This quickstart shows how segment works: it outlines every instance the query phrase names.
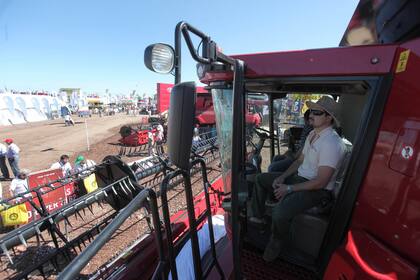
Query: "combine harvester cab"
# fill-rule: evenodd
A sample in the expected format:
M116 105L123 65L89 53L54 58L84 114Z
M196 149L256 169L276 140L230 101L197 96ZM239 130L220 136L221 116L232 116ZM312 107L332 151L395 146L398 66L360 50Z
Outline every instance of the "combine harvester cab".
M226 56L211 38L196 28L184 22L178 24L175 32L175 49L165 44L155 44L148 47L145 53L145 65L155 72L168 73L175 69L175 84L170 106L177 114L169 114L169 148L170 160L177 168L166 174L160 186L160 193L163 203L163 227L158 216L156 192L147 188L138 193L104 230L60 275L58 279L74 279L97 252L106 245L112 235L129 215L149 201L154 227L151 242L157 244L144 247L142 251L128 250L126 260L123 255L105 272L98 271L98 277L118 279L166 279L170 276L174 279L244 279L417 279L420 273L419 211L414 210L420 199L418 182L420 89L417 78L420 61L419 1L379 1L361 0L343 40L343 44L374 44L365 46ZM269 123L270 157L275 156L274 102L291 94L316 96L320 94L331 95L340 105L341 129L348 141L343 161L338 171L331 199L290 219L290 229L282 241L284 245L279 257L271 263L263 262L262 253L270 236L270 223L262 228L247 222L250 189L254 183L248 181L248 175L260 172L247 157L246 112L246 97L253 94L269 96ZM197 68L199 79L207 85L213 96L221 160L222 178L211 185L206 179L205 163L199 158L191 159L191 143L196 91L194 82L181 82L181 41L184 37L191 55L199 64ZM167 180L179 175L183 178L187 199L187 214L184 218L182 233L176 235L177 214L170 216L165 197ZM191 166L198 163L203 169L204 192L193 198L190 181ZM190 239L193 275L179 275L180 267L188 263L175 260L186 241ZM227 237L217 241L212 234L211 214L224 213ZM210 231L210 249L202 254L198 232L207 218ZM198 55L190 35L198 36L202 41L202 54ZM294 186L288 186L287 195L293 195Z
M418 169L420 88L416 78L420 64L419 1L379 1L361 0L341 44L349 47L226 56L211 38L196 28L184 22L179 23L176 28L174 48L165 44L155 44L148 47L145 53L146 66L157 73L169 73L174 69L176 90L194 92L193 83L181 83L181 39L184 38L191 56L197 63L198 78L212 91L219 141L224 190L221 195L229 241L217 251L225 278L244 279L418 279L420 262L419 231L420 212L409 210L409 205L417 205L420 200ZM334 167L337 176L331 183L330 196L313 207L290 217L278 212L284 204L276 204L273 214L291 223L286 233L280 236L282 247L278 258L269 264L263 261L262 251L267 245L271 236L271 212L269 208L266 217L269 223L259 226L249 222L250 188L255 191L252 182L247 182L248 168L252 163L248 161L246 149L246 97L252 93L269 97L269 133L271 158L275 155L274 102L292 95L309 96L329 95L340 107L335 115L324 111L311 112L313 116L334 115L337 132L344 136L344 154L339 166ZM310 184L283 184L285 201L301 195ZM194 259L195 280L210 276L200 268L200 260ZM190 36L199 37L202 51L199 55ZM172 272L177 269L177 265L169 261ZM186 119L185 126L191 125Z

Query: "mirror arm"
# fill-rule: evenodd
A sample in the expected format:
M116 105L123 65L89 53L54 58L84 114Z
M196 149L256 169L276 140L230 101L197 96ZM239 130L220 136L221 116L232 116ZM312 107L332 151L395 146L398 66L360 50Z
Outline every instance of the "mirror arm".
M196 52L190 36L188 30L185 28L183 28L182 31L183 35L191 55L195 61L205 64L209 64L211 62L209 58L204 58L200 56L198 56ZM207 40L208 42L208 37L204 37L206 38L202 38L202 40Z
M184 22L179 22L176 27L175 32L175 49L174 68L174 74L175 78L174 85L178 84L181 80L181 31L183 27L186 23Z
M177 24L175 31L175 52L174 69L175 83L173 84L178 84L181 80L181 36L183 35L186 41L190 53L194 59L204 63L209 63L201 60L202 58L198 56L195 52L195 50L188 32L189 31L206 41L207 40L211 39L203 33L197 29L191 26L187 22L182 21Z
M199 30L185 22L182 21L177 24L175 31L175 50L174 67L175 85L182 81L181 80L181 36L185 37L184 38L190 53L194 60L200 63L206 64L210 64L217 61L224 63L230 64L231 66L235 66L235 59L225 55L221 52L217 50L217 47L215 43L211 41L211 38ZM203 55L201 56L197 54L189 33L190 32L202 39L203 43Z

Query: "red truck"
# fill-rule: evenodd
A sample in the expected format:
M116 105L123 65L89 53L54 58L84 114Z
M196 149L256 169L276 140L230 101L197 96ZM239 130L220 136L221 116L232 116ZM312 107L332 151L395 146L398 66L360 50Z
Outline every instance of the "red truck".
M197 73L201 82L207 85L213 97L221 157L222 177L211 185L211 191L201 193L193 199L187 183L188 217L177 214L165 220L166 233L171 233L166 252L163 248L159 228L154 239L157 245L150 240L143 242L142 251L122 256L112 276L117 279L131 279L129 275L142 275L142 278L167 278L170 270L174 280L180 267L174 258L184 243L178 241L187 235L191 239L194 279L387 279L419 279L420 249L420 85L417 80L420 69L420 1L361 0L343 37L340 47L310 50L251 54L232 56L225 55L211 38L196 28L184 22L178 23L175 33L175 48L162 44L150 45L145 52L145 64L150 69L159 73L175 71L175 85L172 91L171 110L184 109L169 123L169 147L171 161L180 168L172 176L181 174L188 182L189 151L191 144L195 87L193 82L181 82L181 38L185 40L191 55L199 64ZM302 213L293 218L289 237L279 259L272 263L262 262L262 251L268 239L267 229L263 232L247 223L247 208L249 163L245 157L246 146L245 123L247 95L259 93L268 97L270 116L270 133L274 136L273 113L273 102L290 94L330 94L340 105L340 116L343 134L349 141L346 156L335 182L333 203L326 209ZM200 256L196 230L202 226L205 200L212 213L224 213L227 237L212 244L209 254ZM103 235L101 241L95 242L64 271L62 279L71 279L106 240ZM154 68L153 61L161 62L165 58L151 59L161 53L172 59L165 71ZM190 34L202 39L202 54L198 55ZM127 208L143 200L147 195L145 190L142 197L137 197ZM270 135L271 155L274 155L274 137ZM145 267L144 263L153 259L154 263ZM171 134L171 130L180 132Z

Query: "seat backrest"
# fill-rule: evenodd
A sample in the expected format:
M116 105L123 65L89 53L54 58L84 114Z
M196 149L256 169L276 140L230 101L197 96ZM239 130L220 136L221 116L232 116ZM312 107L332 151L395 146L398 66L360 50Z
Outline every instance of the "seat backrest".
M344 140L346 146L346 150L341 164L336 176L335 187L334 185L333 194L334 198L338 198L337 197L341 189L346 172L348 166L350 161L352 150L352 145L348 140L344 139Z

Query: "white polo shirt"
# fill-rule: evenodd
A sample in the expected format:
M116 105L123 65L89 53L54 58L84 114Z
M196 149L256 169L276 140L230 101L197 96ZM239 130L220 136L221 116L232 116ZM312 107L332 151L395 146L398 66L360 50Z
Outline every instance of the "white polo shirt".
M18 156L20 151L19 147L16 144L12 143L8 145L7 152L7 158L14 158Z
M303 150L304 160L298 170L298 175L309 180L316 178L318 174L318 170L320 166L326 166L336 169L325 189L329 190L333 189L337 173L345 153L345 144L338 134L330 126L319 133L319 138L315 134L315 130L311 131L306 139ZM311 142L312 139L316 139L312 143Z
M159 124L156 128L157 130L157 139L158 141L162 141L164 137L164 130L163 126Z
M72 167L70 163L68 162L64 164L60 161L57 162L52 164L50 168L51 169L57 169L61 168L63 173L63 175L64 177L71 174L72 172Z
M7 147L3 144L0 143L0 156L1 156L5 157L7 153Z
M74 171L76 174L80 174L78 173L85 175L89 174L89 173L94 170L85 170L96 165L96 163L92 160L87 159L85 164L75 164Z
M13 179L9 187L14 196L16 196L22 193L29 191L29 189L27 179L24 179L17 178ZM30 197L32 196L30 193L23 195L26 197Z

